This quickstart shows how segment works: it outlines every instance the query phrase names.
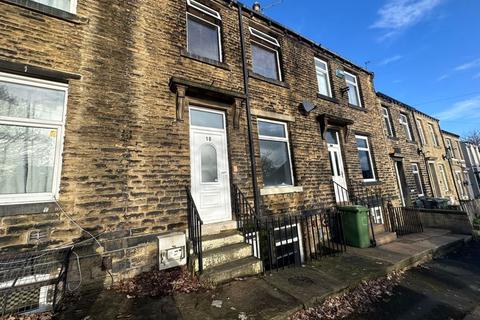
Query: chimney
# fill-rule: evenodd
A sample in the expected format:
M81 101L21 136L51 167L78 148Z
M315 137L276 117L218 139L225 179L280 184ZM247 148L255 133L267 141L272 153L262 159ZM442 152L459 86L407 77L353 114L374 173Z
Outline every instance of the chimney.
M256 12L261 13L261 6L259 2L257 1L253 3L252 9Z

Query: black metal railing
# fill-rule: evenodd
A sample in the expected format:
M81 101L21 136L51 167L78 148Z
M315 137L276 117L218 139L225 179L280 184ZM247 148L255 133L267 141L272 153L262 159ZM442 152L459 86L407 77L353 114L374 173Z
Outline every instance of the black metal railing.
M66 286L68 267L72 250L72 247L51 250L0 255L0 317L22 313L32 313L58 310L63 301Z
M255 211L246 197L240 189L233 183L231 187L232 199L232 210L234 215L237 222L237 230L241 232L244 238L245 242L251 245L252 251L252 255L260 259L260 241L258 241L259 219Z
M187 186L186 186L188 213L187 212L188 225L188 229L189 239L192 244L194 256L193 258L198 262L193 264L195 270L195 266L198 266L198 273L202 273L203 269L203 259L202 236L202 230L203 222L201 218L190 190Z
M396 232L398 236L401 236L414 233L418 233L423 232L423 227L421 222L419 210L417 208L395 207L388 205L385 210L384 220L385 230L392 232Z

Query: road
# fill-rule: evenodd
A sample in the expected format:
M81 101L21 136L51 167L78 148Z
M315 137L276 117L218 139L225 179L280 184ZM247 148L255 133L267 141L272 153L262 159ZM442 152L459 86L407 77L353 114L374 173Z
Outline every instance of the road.
M355 314L347 319L352 320L361 320L384 319L392 320L401 319L411 320L416 319L433 319L437 320L446 319L464 319L468 314L470 319L480 319L477 308L476 316L472 314L475 308L480 306L480 240L469 244L461 249L446 256L432 261L422 266L407 271L400 285L393 290L393 295L375 303L371 311L365 314Z

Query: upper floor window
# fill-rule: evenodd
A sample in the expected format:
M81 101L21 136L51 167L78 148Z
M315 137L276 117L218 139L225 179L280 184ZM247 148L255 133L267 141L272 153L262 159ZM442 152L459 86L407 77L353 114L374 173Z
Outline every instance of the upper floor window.
M406 136L408 141L413 141L412 133L411 132L410 127L410 123L407 115L402 113L401 112L399 120L401 125L403 126L405 133Z
M370 148L368 137L365 136L355 135L360 162L360 166L362 171L362 175L365 182L374 181L376 180L373 163L373 160Z
M420 120L416 119L418 129L421 142L422 146L425 146L426 144L425 134L424 133L423 126Z
M452 142L450 138L445 138L445 143L447 150L447 152L449 152L451 157L454 158L456 158L456 153L453 147Z
M464 158L461 146L459 141L457 139L456 143L459 157L462 160L464 160Z
M430 133L432 141L435 147L438 147L439 145L436 133L435 134L435 130L432 124L430 123L428 123L428 126Z
M194 55L212 60L222 62L221 31L221 18L218 12L194 0L187 0L188 7L187 18L187 51Z
M259 119L258 124L260 151L263 175L264 183L265 187L286 186L293 186L293 176L290 151L287 127L286 123L268 120Z
M439 164L438 166L441 177L442 182L444 189L445 192L448 192L449 190L449 186L446 174L445 167L443 164Z
M54 8L74 14L76 13L77 0L32 0L35 2L43 4Z
M282 81L282 78L280 66L280 58L279 54L280 46L278 40L262 32L250 27L249 29L252 37L252 41L251 45L252 51L252 66L253 72L267 78Z
M387 136L392 137L394 136L393 129L391 122L390 114L388 109L386 107L382 107L382 113L384 120L385 129Z
M0 202L11 202L52 201L58 192L59 188L64 127L68 86L64 84L0 73Z
M362 107L361 103L359 87L357 77L351 73L345 72L345 77L346 83L349 89L348 93L349 103L350 104L354 106L361 107Z
M325 96L332 97L330 82L329 75L328 66L327 62L324 61L318 58L315 58L315 65L317 78L318 88L318 93Z

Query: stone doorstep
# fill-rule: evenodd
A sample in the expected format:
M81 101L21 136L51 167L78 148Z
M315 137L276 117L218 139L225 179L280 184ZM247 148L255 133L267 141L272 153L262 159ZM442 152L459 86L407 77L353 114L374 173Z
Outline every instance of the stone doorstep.
M397 240L397 236L396 232L387 232L383 231L385 232L377 233L375 235L375 239L377 246L380 246L388 244Z
M244 243L237 243L235 244L229 245L210 250L203 252L203 266L204 270L224 264L230 262L244 258L251 257L252 253L251 245Z
M245 258L229 262L209 269L204 272L200 277L200 279L216 285L226 282L233 279L240 278L257 275L262 272L262 263L259 259L252 257Z
M202 236L204 236L216 234L226 231L236 230L237 226L237 225L236 221L230 220L232 221L226 221L217 223L209 224L204 224L202 227Z
M202 237L202 247L204 252L210 250L225 246L244 242L243 236L236 230L230 230L228 231L224 231L220 233L216 234L208 235Z

